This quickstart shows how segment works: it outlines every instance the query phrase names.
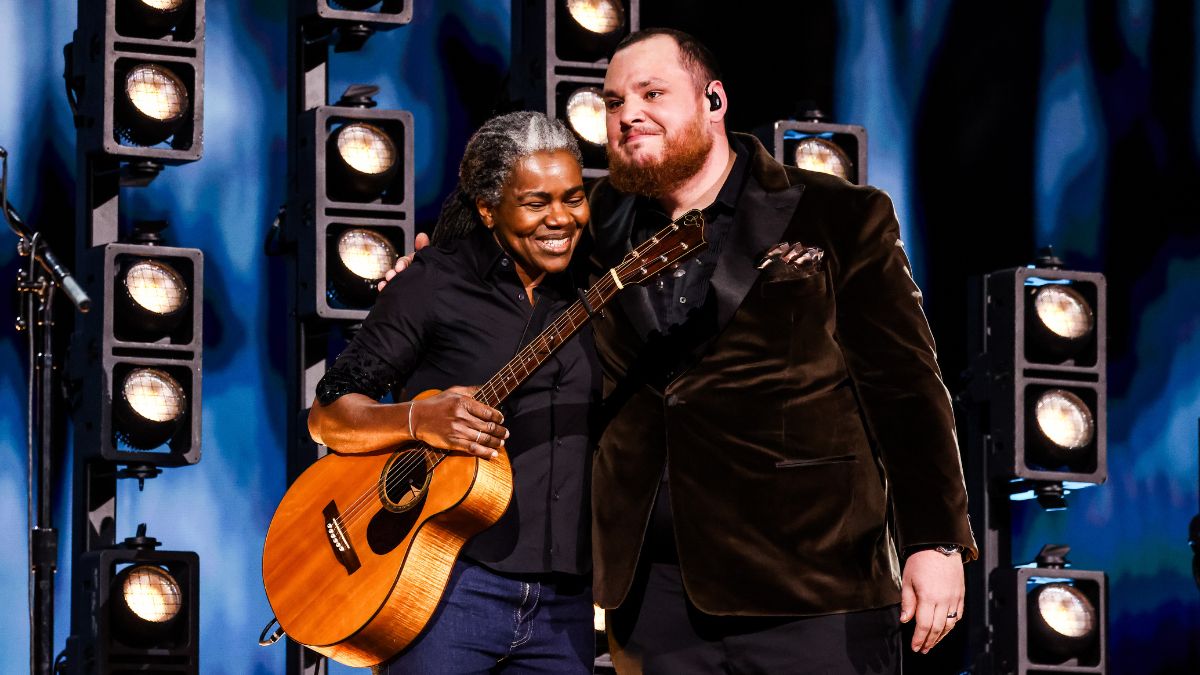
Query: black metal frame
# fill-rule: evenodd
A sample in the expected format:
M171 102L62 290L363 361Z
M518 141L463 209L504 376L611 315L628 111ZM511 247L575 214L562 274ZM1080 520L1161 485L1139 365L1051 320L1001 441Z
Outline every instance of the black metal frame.
M862 125L834 124L817 121L803 121L787 120L775 122L774 135L773 154L776 161L791 166L795 166L790 157L794 152L793 147L802 139L786 139L785 134L790 131L809 136L832 135L831 141L844 151L856 163L853 167L854 173L849 182L859 185L868 185L867 158L867 131Z
M195 628L199 623L199 557L195 552L161 551L122 547L87 552L73 566L73 576L77 577L81 601L73 604L73 618L80 629L70 642L71 672L99 675L112 672L140 672L197 674L199 670L199 636ZM112 622L113 583L119 572L118 568L133 564L151 564L166 568L180 586L183 608L172 629L176 635L158 640L153 647L121 643L119 630Z
M989 374L989 391L980 393L989 403L990 430L993 444L989 470L993 480L1014 479L1029 482L1048 481L1103 484L1107 476L1106 318L1105 281L1103 274L1047 268L1021 267L985 275L986 326L984 352L986 360L978 364ZM1095 404L1095 463L1091 471L1051 471L1032 468L1026 461L1027 442L1026 431L1027 398L1029 389L1053 386L1090 395ZM1095 314L1095 347L1093 364L1078 365L1072 361L1055 364L1033 361L1027 356L1026 323L1027 282L1033 279L1065 281L1092 289L1089 295ZM1014 491L1021 486L1011 484Z
M77 163L76 254L83 283L92 291L97 308L75 327L69 369L71 389L74 393L75 443L72 524L72 636L68 639L67 672L86 672L80 653L109 647L96 644L96 608L107 596L107 586L96 585L94 561L130 553L116 548L117 478L132 475L142 479L156 475L159 467L192 464L200 459L203 274L201 253L194 249L119 243L119 189L123 186L145 186L163 166L193 162L202 156L205 25L205 0L193 0L192 11L169 36L146 39L117 32L117 0L78 0L78 29L67 49L67 86L75 114ZM168 452L125 452L112 442L112 372L124 364L165 366L190 377L188 426L178 432ZM121 255L171 259L190 287L190 330L186 339L170 338L153 344L114 338L114 322L113 286ZM115 115L115 66L123 60L165 64L186 80L191 97L189 118L174 134L168 147L127 145L117 139ZM198 636L198 614L190 614L188 630ZM198 655L183 672L198 673ZM135 471L117 470L121 464L142 467ZM198 575L190 587L198 594ZM196 558L195 553L174 553L178 556ZM92 664L102 672L109 672L103 664Z
M72 88L78 96L76 125L79 151L90 155L101 154L122 161L150 160L162 164L178 164L199 160L203 147L203 114L205 22L205 0L194 0L194 15L185 22L191 33L157 39L126 36L118 33L116 23L116 0L79 0L79 22L72 50ZM118 84L114 80L118 62L125 60L162 64L169 67L188 85L191 102L189 118L174 134L169 147L143 147L122 143L117 137L114 113Z
M412 18L414 0L382 0L378 10L356 11L333 7L328 0L301 0L300 12L302 17L307 18L315 17L327 21L370 24L375 30L389 30L411 22Z
M108 244L87 250L79 264L84 287L94 299L94 308L79 325L72 348L72 371L82 384L75 410L75 446L80 460L100 459L121 464L147 464L157 466L180 466L197 463L201 456L201 406L203 254L197 249L131 244ZM185 340L172 342L169 337L157 342L138 342L118 339L113 331L116 323L114 298L121 264L127 258L159 260L171 264L180 274L190 289L189 314L183 321L190 326ZM188 396L187 424L177 431L168 444L168 451L140 451L122 448L114 439L113 400L120 382L119 371L126 366L158 367L186 377L181 383Z
M985 675L1004 673L1103 672L1103 657L1098 670L1038 664L1029 667L1026 658L1025 581L1031 576L1100 579L1100 595L1105 596L1103 573L1049 568L1013 568L1011 498L1016 493L1069 483L1102 483L1106 477L1106 337L1107 315L1103 274L1073 271L1053 267L1025 267L1003 270L971 279L968 352L972 357L967 388L957 400L963 428L964 470L969 497L969 515L975 529L981 560L966 566L966 625L972 674ZM1026 465L1026 389L1050 385L1091 393L1096 424L1094 469L1087 471L1045 471ZM1026 304L1030 298L1026 281L1034 279L1065 281L1092 287L1085 295L1095 310L1095 340L1087 363L1029 361L1026 352ZM1102 624L1107 618L1106 602L1102 596L1096 606ZM1106 650L1106 632L1101 631L1101 651Z
M512 39L511 96L521 109L542 111L552 118L565 120L565 97L559 96L562 83L576 83L580 86L602 86L610 51L620 39L640 28L640 0L621 0L626 13L627 23L625 30L605 44L604 53L593 60L560 57L557 46L559 16L565 13L565 0L525 0L512 3ZM607 175L607 161L602 147L598 153L592 144L580 139L581 150L586 148L583 175L587 178ZM563 22L570 29L567 17Z
M1053 673L1099 674L1107 672L1107 577L1103 572L1039 567L1023 567L994 570L991 586L996 650L995 654L995 673L1012 673L1016 675L1039 675ZM1094 649L1083 659L1076 658L1057 663L1039 661L1037 656L1031 653L1031 640L1028 628L1031 609L1028 605L1028 585L1033 578L1043 578L1071 582L1087 596L1096 610L1098 635Z
M299 144L308 151L299 156L298 193L293 203L305 202L295 234L299 244L299 311L302 316L336 320L363 321L369 309L336 306L330 302L328 273L329 261L328 232L343 225L366 228L380 232L395 244L399 253L408 249L415 236L413 158L413 120L410 112L341 106L321 106L298 115ZM402 138L395 139L402 169L394 182L400 190L391 190L372 202L353 202L330 198L327 180L327 149L325 141L331 127L338 122L364 121L383 126L385 131L401 131Z

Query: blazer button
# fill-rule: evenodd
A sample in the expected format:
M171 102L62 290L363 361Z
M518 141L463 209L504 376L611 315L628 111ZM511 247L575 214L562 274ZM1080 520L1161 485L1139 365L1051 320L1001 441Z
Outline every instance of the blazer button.
M666 401L666 405L669 407L674 407L680 403L678 396L672 394L667 396Z

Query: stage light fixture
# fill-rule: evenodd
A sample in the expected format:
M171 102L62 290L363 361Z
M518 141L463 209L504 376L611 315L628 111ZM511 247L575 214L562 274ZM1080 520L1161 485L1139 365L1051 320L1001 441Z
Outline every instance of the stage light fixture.
M636 4L626 0L545 0L545 27L554 33L547 36L547 43L553 50L548 56L564 63L579 64L606 64L609 56L621 40L630 33L628 17L633 15L637 10Z
M118 0L116 8L117 29L121 34L146 38L161 38L169 34L188 16L188 12L192 9L190 0Z
M79 634L68 640L68 672L94 675L141 672L195 674L199 672L199 557L193 552L155 550L159 541L146 536L143 523L136 534L114 547L85 553L76 564L76 588L82 601L73 607Z
M606 112L601 91L594 87L581 87L573 92L569 97L566 106L566 117L573 132L581 139L590 144L603 147L607 141L606 118Z
M377 126L363 122L350 122L335 129L328 137L326 154L330 162L328 169L329 189L332 197L344 201L371 201L392 184L399 166L396 144L388 134Z
M997 660L994 671L1024 675L1045 675L1062 672L1085 673L1106 673L1106 641L1107 581L1104 572L1075 570L1065 560L1069 547L1062 545L1046 545L1039 553L1033 565L996 570L991 614L997 640L994 656Z
M1091 288L1085 285L1076 286L1064 283L1039 283L1026 286L1026 293L1030 296L1027 302L1026 337L1029 357L1032 361L1059 364L1071 359L1078 363L1085 365L1095 361L1094 346L1096 321L1093 300L1083 293Z
M855 184L862 185L867 184L867 139L865 127L854 125L832 124L824 121L825 114L817 110L808 110L802 116L802 120L777 121L774 126L774 157L779 162L805 169L837 176Z
M203 256L199 250L141 243L118 243L88 249L81 261L79 275L97 307L85 317L76 333L71 355L71 375L80 381L80 402L76 409L76 444L86 455L128 466L175 466L194 463L200 459L200 420L203 284ZM159 241L157 233L165 223L138 223L139 241Z
M794 165L800 168L836 176L848 180L852 173L852 165L850 159L844 150L830 140L815 136L810 136L801 139L797 142L793 153Z
M510 97L521 109L542 111L552 118L564 120L580 141L584 178L607 175L607 159L604 146L606 136L603 103L599 96L610 55L620 41L639 28L640 0L533 0L513 4Z
M326 273L329 280L328 300L336 306L347 308L369 308L378 295L377 284L392 267L399 254L397 246L381 231L358 227L351 227L347 229L335 228L330 229L330 249L336 251L336 255L328 258L327 262L330 268Z
M334 106L322 106L300 113L298 127L302 135L298 147L311 149L300 152L299 191L309 203L313 219L292 235L299 241L298 253L299 315L361 321L378 294L375 284L409 246L413 236L413 157L411 112L374 109L378 88L372 85L351 85Z
M1030 608L1028 629L1031 637L1031 647L1042 653L1065 659L1086 649L1097 635L1097 619L1095 607L1085 594L1077 589L1069 582L1057 582L1038 584L1029 592L1027 603Z
M153 146L172 136L185 120L190 107L188 91L184 82L168 68L153 63L142 63L133 66L119 78L123 83L123 96L118 99L119 103L116 119L118 136L124 141L141 146Z
M396 250L386 238L370 230L358 228L347 231L340 236L338 244L338 257L346 269L360 279L370 282L376 282L384 277L386 271L390 269L398 256Z
M988 453L992 481L1011 487L1015 499L1045 494L1044 485L1055 483L1072 490L1106 480L1106 389L1104 276L1099 274L1064 270L1054 258L1041 258L1039 265L999 271L984 276L972 316L982 316L982 327L972 330L976 357L971 369L971 396L988 407L989 436L992 448ZM1046 504L1063 502L1046 499Z
M182 606L181 587L169 571L158 565L141 564L128 566L118 574L113 583L115 594L121 601L112 603L115 620L133 635L139 634L150 637L162 627L179 616Z
M158 173L142 166L186 163L200 158L203 144L203 103L205 2L201 0L100 0L80 3L78 25L74 41L69 47L69 93L74 96L81 148L96 161L128 163L122 173L123 185L145 185ZM98 243L114 241L115 235Z
M185 320L190 306L190 297L188 285L183 276L166 261L144 258L130 258L123 263L118 274L114 295L115 313L114 330L118 337L136 341L154 342L165 337Z
M1078 396L1067 390L1055 388L1038 395L1034 404L1032 417L1036 424L1038 431L1051 446L1068 453L1079 450L1090 444L1095 435L1095 427L1094 418L1088 405Z
M624 27L625 23L625 10L621 2L614 0L567 0L566 5L569 16L582 27L590 32L605 35L613 33Z
M141 450L151 450L164 444L178 431L188 412L188 397L181 383L166 370L160 368L138 367L123 374L117 391L113 393L115 422L114 429L115 438L129 446Z

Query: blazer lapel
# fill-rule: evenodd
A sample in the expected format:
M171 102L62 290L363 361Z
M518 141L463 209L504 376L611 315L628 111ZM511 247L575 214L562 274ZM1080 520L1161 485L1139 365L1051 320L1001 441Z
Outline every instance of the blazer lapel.
M612 216L603 224L594 228L594 235L596 246L591 258L594 269L604 272L618 265L626 254L632 250L631 241L631 232L633 224L635 199L628 196L615 206ZM658 330L659 326L649 299L648 291L644 286L639 285L625 288L618 293L615 304L625 315L641 339L645 340L650 332Z
M717 302L717 318L716 333L720 333L736 311L760 273L757 264L770 248L781 241L804 190L803 184L797 184L775 192L766 192L755 176L751 175L747 180L738 204L732 228L722 246L711 281Z

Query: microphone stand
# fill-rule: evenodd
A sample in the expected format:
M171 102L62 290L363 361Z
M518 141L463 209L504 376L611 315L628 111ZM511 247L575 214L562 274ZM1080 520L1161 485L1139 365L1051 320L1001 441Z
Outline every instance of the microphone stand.
M31 674L50 675L54 670L53 635L54 575L56 568L58 536L52 525L52 478L56 404L55 388L56 382L53 330L54 288L62 288L80 312L90 309L90 299L63 265L39 233L30 230L7 199L7 151L0 147L0 161L3 165L3 173L0 177L0 212L19 239L18 253L29 258L27 267L18 273L17 289L22 295L21 311L16 323L17 330L27 332L29 339L29 417L27 430L29 519L30 526L29 547L30 580L29 589ZM34 443L34 427L38 428L38 443Z

